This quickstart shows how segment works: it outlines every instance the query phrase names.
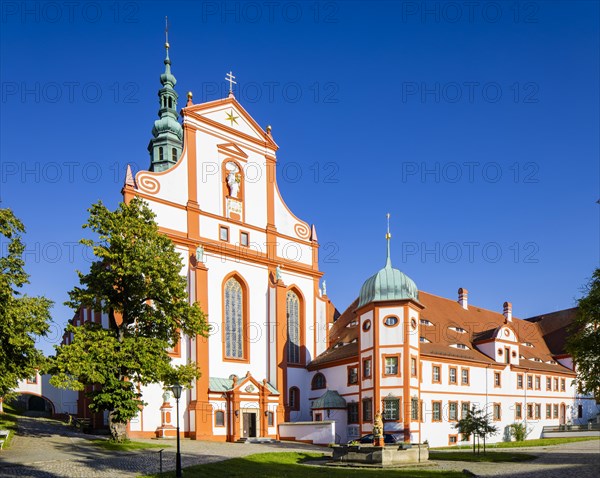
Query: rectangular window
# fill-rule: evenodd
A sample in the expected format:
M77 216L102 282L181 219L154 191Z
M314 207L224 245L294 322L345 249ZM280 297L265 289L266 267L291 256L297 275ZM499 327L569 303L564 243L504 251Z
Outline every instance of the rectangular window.
M372 373L371 368L371 360L370 358L368 359L364 359L363 362L363 379L370 378Z
M523 389L523 376L522 374L518 374L517 377L517 388L519 389Z
M532 404L528 404L527 407L527 418L529 419L533 419L533 406Z
M371 422L372 420L372 399L370 398L366 398L368 399L363 399L362 403L363 413L362 412L363 418L363 422Z
M527 375L527 389L533 389L533 377L531 375Z
M563 379L565 378L561 379L560 384L561 382L561 391L564 392L566 388L565 387L566 383L565 385L565 379Z
M432 377L432 381L435 383L440 383L441 381L441 379L440 366L435 366L434 364L433 368Z
M458 441L458 436L456 435L448 435L448 441L449 445L456 445Z
M554 404L553 407L553 418L556 419L558 418L559 408L558 404Z
M552 387L552 381L551 377L546 377L546 391L551 391Z
M497 387L501 387L501 377L500 372L494 372L494 386Z
M469 385L469 369L462 368L461 371L461 384L464 385Z
M505 362L506 364L510 364L510 348L506 347L505 350Z
M499 403L494 403L493 410L493 416L494 420L498 421L501 420L501 404Z
M540 419L541 417L541 404L535 404L535 419Z
M538 375L536 375L535 378L535 389L537 390L541 390L541 377Z
M457 412L458 414L458 402L449 402L448 411L448 416L450 421L457 421L458 419Z
M398 375L398 356L388 356L390 357L385 357L385 364L384 375Z
M419 419L419 400L416 398L412 398L411 401L411 420L416 421L420 420Z
M229 242L229 228L225 226L220 226L219 231L219 239L222 241Z
M37 374L32 376L28 378L27 377L26 383L29 384L37 384Z
M546 419L550 419L552 416L552 408L551 404L547 404L546 407Z
M348 378L348 385L353 385L358 383L358 367L356 366L351 366L347 368Z
M267 422L269 427L275 426L274 425L274 413L269 411L267 414Z
M348 411L348 423L350 424L354 424L359 422L359 414L358 403L356 402L355 402L348 403L347 409Z
M441 402L437 401L433 401L435 402L432 402L432 421L437 421L437 422L441 421Z
M415 357L411 357L410 363L411 369L411 376L416 377L417 375L417 362Z
M240 245L246 247L250 246L249 245L249 233L244 231L241 231L240 234Z
M315 413L315 421L318 422L322 421L322 413Z
M583 407L582 405L578 405L577 411L578 409L577 416L579 418L583 418Z
M515 418L518 419L522 419L522 406L520 403L516 403L518 404L515 404Z
M558 391L558 378L554 378L554 391Z
M386 420L399 420L399 399L385 399L384 402L384 409L383 418Z
M452 384L456 384L457 382L457 368L455 367L450 367L449 370L449 383Z
M218 427L224 427L225 425L225 415L224 411L215 411L215 426Z
M462 402L461 405L461 418L465 418L469 415L468 414L470 407L470 403L468 402Z

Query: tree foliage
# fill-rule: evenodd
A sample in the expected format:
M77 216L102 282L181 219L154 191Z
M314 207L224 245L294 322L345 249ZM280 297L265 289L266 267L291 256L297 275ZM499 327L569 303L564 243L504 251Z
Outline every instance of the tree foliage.
M178 381L183 385L189 384L198 374L196 363L174 367L166 350L176 345L181 333L190 337L205 334L207 329L205 317L197 304L190 305L186 291L187 279L182 274L182 259L169 238L159 233L154 214L143 200L135 198L128 204L121 203L115 212L111 212L100 202L91 206L89 220L84 226L98 235L98 240L82 239L81 243L92 248L96 258L87 274L78 272L80 285L70 291L68 305L76 311L86 307L107 313L109 320L108 329L92 322L77 326L69 324L66 329L72 336L71 344L58 346L50 369L53 375L50 383L60 387L86 391L93 411L108 411L112 438L120 442L124 437L126 422L135 417L143 404L139 386L161 382L168 386Z
M475 437L482 438L484 441L484 454L485 452L485 438L498 432L498 428L491 424L491 418L484 410L480 409L474 404L471 409L467 411L466 416L464 416L453 426L465 437L473 436L473 454L476 450L475 445Z
M20 289L29 282L29 275L24 271L25 263L22 256L25 248L20 235L25 232L24 226L10 209L0 209L0 237L1 241L0 272L0 397L6 397L18 386L18 381L33 376L42 365L44 360L43 353L35 348L36 338L47 335L51 318L49 312L52 302L44 297L32 297L21 293Z
M572 356L577 368L576 384L579 392L583 394L595 394L596 398L600 400L600 268L597 268L583 290L585 295L578 300L578 312L570 330L570 334L567 344L567 350Z

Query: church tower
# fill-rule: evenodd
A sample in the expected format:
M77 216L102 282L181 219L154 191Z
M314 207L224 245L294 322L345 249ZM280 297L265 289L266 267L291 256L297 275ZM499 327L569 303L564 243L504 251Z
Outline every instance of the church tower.
M381 412L385 421L385 433L403 433L405 441L416 441L420 439L419 352L419 331L420 313L424 306L418 300L419 294L416 284L407 275L392 267L390 248L389 215L388 213L387 254L385 267L365 281L361 289L356 314L359 318L359 362L363 369L359 403L362 409L360 434L372 432L372 421L377 412Z
M160 107L158 113L159 119L155 121L152 131L153 138L149 142L148 149L151 158L150 171L159 172L167 170L176 164L182 151L183 139L183 130L181 125L178 121L177 104L178 96L174 88L176 84L176 79L171 72L171 62L169 56L168 30L166 30L166 41L165 45L166 53L166 57L164 61L165 67L165 71L160 77L162 87L158 93Z

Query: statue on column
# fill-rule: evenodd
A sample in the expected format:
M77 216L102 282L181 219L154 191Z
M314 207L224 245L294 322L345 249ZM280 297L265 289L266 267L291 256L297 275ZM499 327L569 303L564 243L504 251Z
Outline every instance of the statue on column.
M378 410L375 415L373 425L373 434L374 440L373 442L375 446L383 446L384 442L383 437L383 433L384 429L382 416L380 411Z

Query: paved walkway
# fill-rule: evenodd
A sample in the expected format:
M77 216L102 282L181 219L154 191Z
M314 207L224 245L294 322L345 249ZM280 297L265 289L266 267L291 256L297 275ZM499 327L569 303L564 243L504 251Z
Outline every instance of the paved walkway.
M13 440L10 448L0 452L0 477L25 477L48 478L81 477L108 478L121 477L128 478L159 471L159 460L158 449L143 450L132 452L111 452L90 444L89 440L94 437L76 432L73 428L52 420L22 417L19 421L20 432ZM511 449L515 451L538 455L537 460L521 463L468 463L441 461L438 468L444 470L468 470L478 476L492 476L498 478L597 478L600 467L600 441L587 441L548 447ZM278 451L305 451L327 452L326 448L292 443L266 444L239 444L184 440L182 444L182 463L184 467L204 463L215 462L256 453ZM160 442L148 440L153 443L164 443L163 466L165 471L174 469L175 457L175 442Z
M523 448L506 448L496 449L500 452L505 451L528 453L539 457L531 461L516 463L470 463L446 461L438 461L439 469L458 470L466 469L477 476L492 476L498 478L598 478L600 470L600 439L591 441L575 442L555 446Z
M0 477L33 477L37 478L92 477L97 478L134 477L159 471L159 449L151 449L128 452L120 452L108 451L88 442L96 437L79 433L71 427L56 421L40 418L19 417L19 433L13 440L10 448L0 451ZM313 451L322 452L328 450L321 447L292 443L266 444L239 444L182 440L181 445L183 467L204 463L215 462L256 453L278 451ZM137 440L166 445L163 454L163 471L172 470L175 466L175 441L159 442L155 440Z

